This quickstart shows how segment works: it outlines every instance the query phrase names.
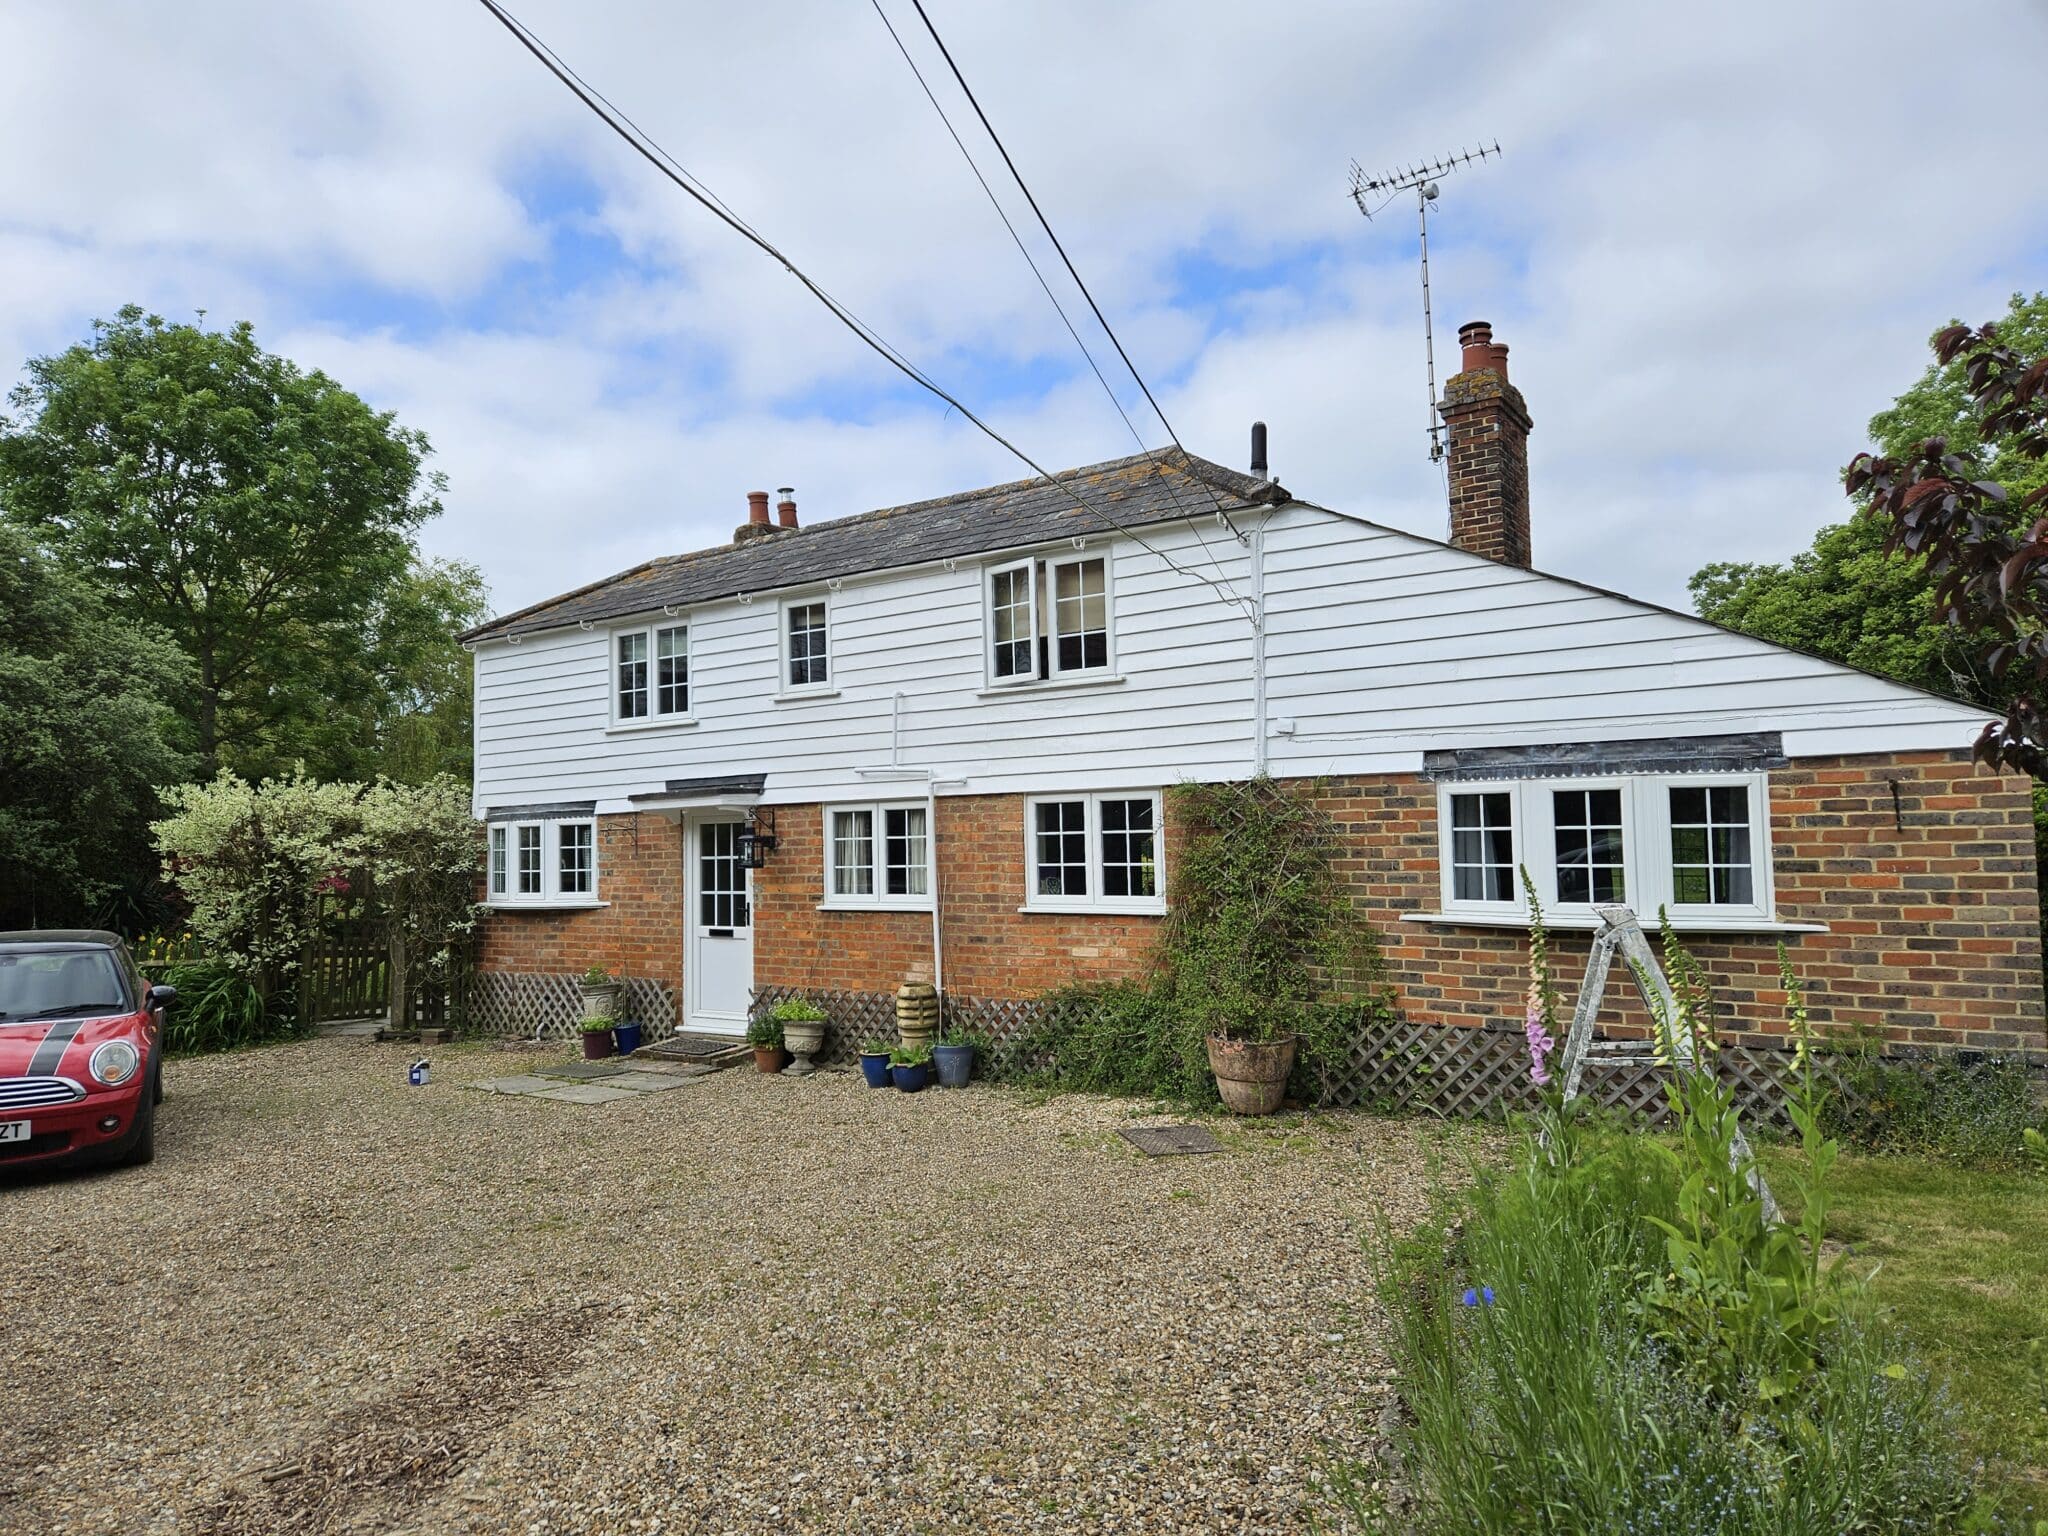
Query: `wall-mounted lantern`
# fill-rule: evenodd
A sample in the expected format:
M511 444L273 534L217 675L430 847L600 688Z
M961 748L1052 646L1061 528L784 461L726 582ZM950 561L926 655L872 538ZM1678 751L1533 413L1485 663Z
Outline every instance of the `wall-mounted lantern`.
M778 840L774 832L773 810L769 808L758 808L749 814L748 822L736 833L736 855L739 866L751 870L765 867L767 853L777 846Z

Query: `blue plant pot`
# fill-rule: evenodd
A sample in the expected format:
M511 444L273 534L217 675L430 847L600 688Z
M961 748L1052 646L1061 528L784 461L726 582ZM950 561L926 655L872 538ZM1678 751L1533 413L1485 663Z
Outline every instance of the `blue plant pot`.
M928 1086L931 1070L928 1064L915 1066L895 1065L890 1070L894 1085L898 1090L905 1092L917 1092Z
M860 1065L867 1087L881 1089L891 1086L889 1056L885 1053L861 1053Z
M933 1056L939 1085L948 1088L961 1088L967 1086L971 1075L975 1048L970 1045L939 1045L933 1046Z
M631 1055L642 1043L643 1026L638 1023L620 1023L615 1025L613 1030L618 1055Z

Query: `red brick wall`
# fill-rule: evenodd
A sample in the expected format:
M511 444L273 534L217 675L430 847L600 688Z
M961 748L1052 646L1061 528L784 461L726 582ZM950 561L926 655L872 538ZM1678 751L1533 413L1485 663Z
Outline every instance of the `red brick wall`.
M942 899L945 984L949 991L978 998L1025 998L1076 980L1105 980L1141 973L1148 963L1159 919L1145 916L1021 913L1025 897L1025 800L1013 795L941 797L937 803L938 857ZM932 979L931 913L819 911L823 885L822 806L777 806L775 816L779 846L756 876L755 983L843 990L893 991L905 978ZM1173 832L1167 827L1164 856L1171 879Z
M682 998L682 869L680 831L676 821L645 813L598 817L598 894L607 906L579 911L494 912L483 922L479 964L486 970L519 973L579 973L595 963L624 977L659 979Z
M1829 923L1829 933L1784 936L1817 1024L1882 1026L1902 1044L2042 1049L2043 1001L2030 799L2026 780L1985 774L1957 752L1809 759L1771 775L1772 836L1780 917ZM941 797L937 827L947 988L967 997L1026 998L1067 982L1143 975L1159 922L1156 917L1024 913L1024 799L1019 796ZM1519 1018L1526 963L1526 934L1398 920L1439 906L1434 784L1412 776L1332 782L1325 794L1352 847L1343 867L1380 932L1400 1005L1410 1017L1473 1025ZM682 993L682 864L678 826L656 815L600 818L601 896L612 905L589 913L495 914L485 925L483 964L499 971L578 971L590 964L666 981ZM755 877L755 984L891 992L905 977L930 978L931 920L928 911L822 912L822 808L777 806L778 847ZM1771 1035L1784 1028L1774 937L1687 936L1709 977L1730 1034ZM1559 932L1554 946L1567 1000L1575 994L1590 936ZM1625 975L1609 984L1610 1023L1646 1026ZM1177 836L1168 818L1165 859L1170 882Z
M2005 1050L2044 1047L2043 994L2030 796L2027 780L1986 774L1959 752L1807 759L1769 776L1778 915L1787 921L1826 922L1830 931L1782 936L1818 1026L1881 1026L1896 1043ZM1327 799L1356 849L1346 868L1377 924L1401 1004L1410 1017L1473 1025L1519 1017L1526 980L1527 938L1521 932L1399 922L1399 913L1435 911L1440 905L1435 786L1417 779L1381 778L1332 784ZM1775 936L1685 936L1712 984L1724 1031L1737 1037L1782 1035L1784 1023ZM1554 934L1557 971L1567 1003L1575 996L1590 944L1589 933ZM1648 1027L1629 978L1617 971L1608 985L1609 1023Z

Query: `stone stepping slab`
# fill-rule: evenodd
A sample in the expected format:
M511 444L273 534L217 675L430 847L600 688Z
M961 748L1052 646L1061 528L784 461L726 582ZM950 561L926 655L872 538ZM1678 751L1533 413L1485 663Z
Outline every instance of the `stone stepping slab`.
M502 1095L535 1097L560 1102L587 1104L605 1103L679 1088L694 1080L691 1076L637 1071L618 1068L601 1075L554 1073L526 1074L478 1081L467 1085L473 1089Z

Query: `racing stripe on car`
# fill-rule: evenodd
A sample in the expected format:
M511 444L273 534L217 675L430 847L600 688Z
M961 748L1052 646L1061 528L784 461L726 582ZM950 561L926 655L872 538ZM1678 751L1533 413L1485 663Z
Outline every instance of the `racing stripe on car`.
M24 1076L54 1075L72 1040L82 1028L82 1021L72 1020L53 1025L32 1056Z

